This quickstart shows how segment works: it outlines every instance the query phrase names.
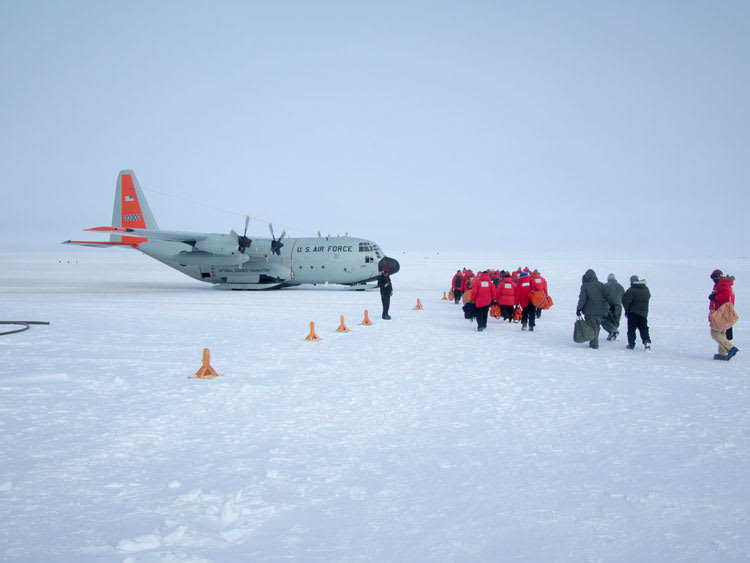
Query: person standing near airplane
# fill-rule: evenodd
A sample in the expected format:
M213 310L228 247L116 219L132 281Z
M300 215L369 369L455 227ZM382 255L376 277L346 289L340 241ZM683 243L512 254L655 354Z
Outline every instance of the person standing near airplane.
M382 314L382 318L389 321L392 317L389 315L390 297L392 296L393 290L391 280L389 276L389 269L385 267L378 278L378 285L380 292L383 310Z

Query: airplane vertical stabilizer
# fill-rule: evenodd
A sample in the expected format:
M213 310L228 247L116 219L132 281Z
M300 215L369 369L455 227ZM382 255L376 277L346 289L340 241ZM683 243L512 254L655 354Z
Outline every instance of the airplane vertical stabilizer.
M113 209L112 226L119 227L159 229L133 170L121 170L118 176ZM147 240L146 238L122 236L113 234L109 240L113 242L123 242L133 244L138 244Z

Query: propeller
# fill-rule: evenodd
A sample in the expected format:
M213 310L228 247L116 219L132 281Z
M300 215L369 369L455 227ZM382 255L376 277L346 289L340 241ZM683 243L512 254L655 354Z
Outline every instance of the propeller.
M287 231L283 230L279 238L276 239L273 229L272 225L269 221L269 228L272 236L271 249L273 254L274 252L277 256L281 256L280 249L285 245L280 241L286 236L286 232Z
M238 245L238 250L240 254L245 254L245 250L252 244L252 240L246 236L250 218L247 214L246 216L243 235L239 235L232 230L231 229L230 234L236 238ZM240 268L242 263L240 262Z

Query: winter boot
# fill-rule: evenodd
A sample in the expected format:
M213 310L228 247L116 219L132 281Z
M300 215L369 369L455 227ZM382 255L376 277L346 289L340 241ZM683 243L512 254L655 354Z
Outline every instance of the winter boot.
M650 341L646 341L648 342L644 342L644 350L649 350L651 349L651 345Z
M615 333L613 332L611 333L609 333L607 337L607 341L611 341L614 340L615 336Z
M614 342L619 334L619 332L618 331L614 331L616 332L612 333L612 339Z
M526 324L522 324L522 331L526 331L527 329L527 328Z
M633 350L635 346L634 344L629 344L625 346L627 347L626 348L630 350Z
M714 356L714 360L728 361L729 360L729 356L723 356L719 354L715 354Z
M731 359L739 350L735 345L734 347L729 350L727 356L727 360Z

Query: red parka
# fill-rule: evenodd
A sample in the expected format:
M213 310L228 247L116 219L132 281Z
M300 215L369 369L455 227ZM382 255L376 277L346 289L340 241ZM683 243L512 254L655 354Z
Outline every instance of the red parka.
M544 292L545 296L548 295L547 286L547 282L545 278L543 278L539 272L532 274L531 278L532 288L535 290Z
M732 276L722 278L717 282L716 282L712 293L714 299L709 300L709 310L712 311L717 309L727 302L732 302L734 305L735 299L733 291L733 285L734 277Z
M529 304L529 295L532 289L531 277L527 275L523 275L519 278L518 285L518 297L520 306L523 308L527 307Z
M485 273L481 273L472 285L472 297L473 301L477 307L482 307L489 306L493 300L494 286L491 281L489 274Z
M495 292L495 300L499 305L510 306L518 305L519 302L517 285L513 282L511 277L505 276L499 284Z

